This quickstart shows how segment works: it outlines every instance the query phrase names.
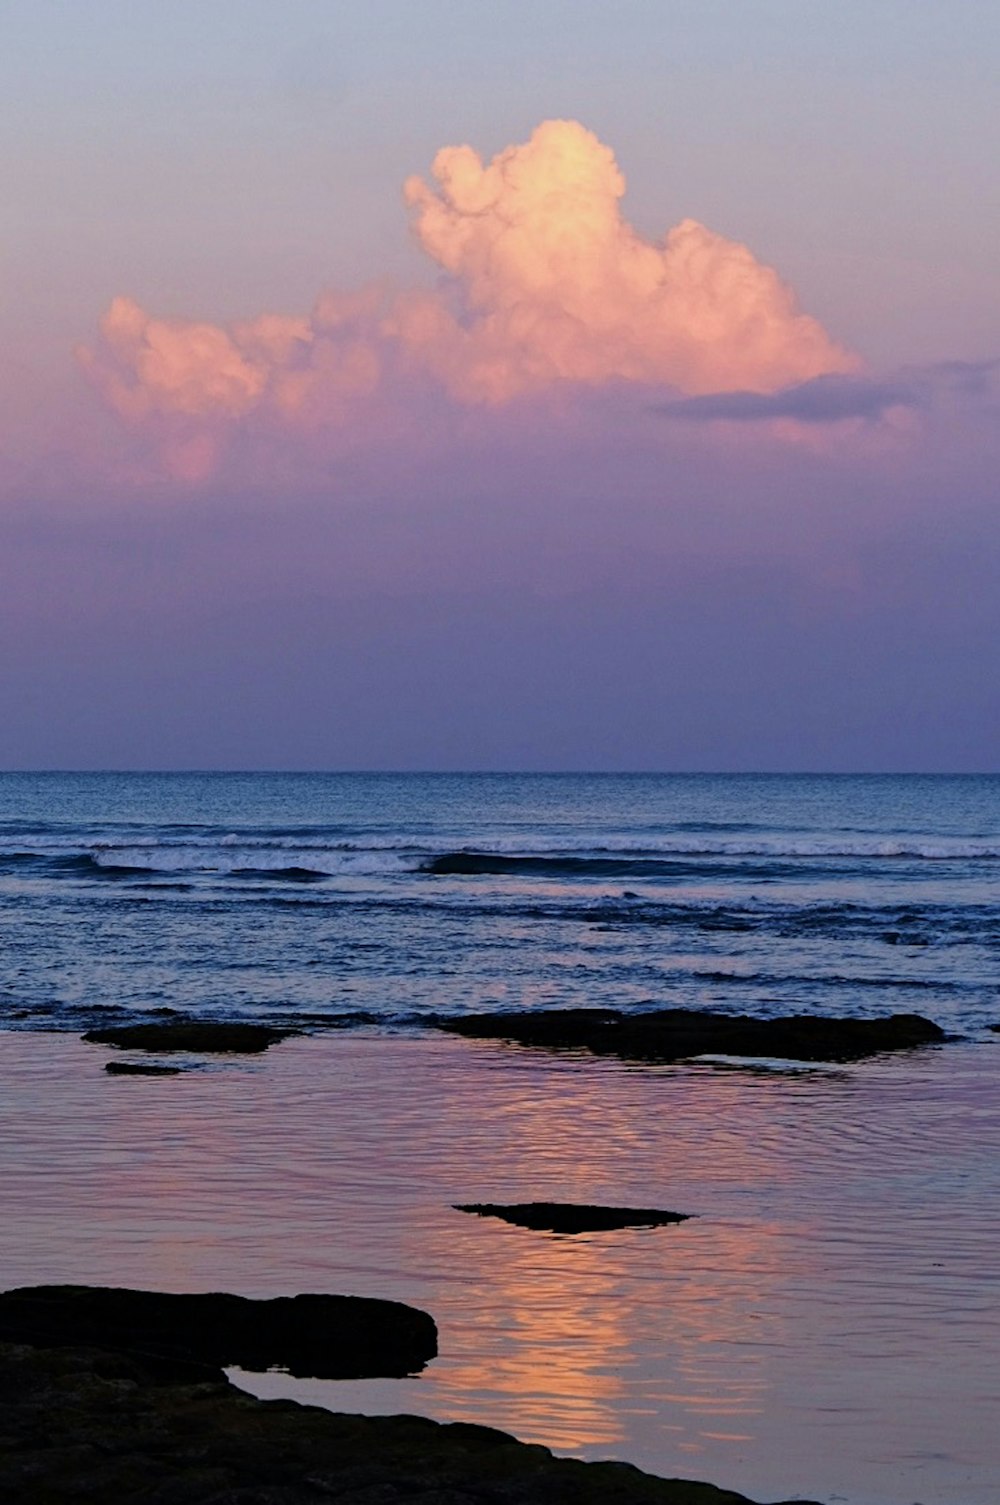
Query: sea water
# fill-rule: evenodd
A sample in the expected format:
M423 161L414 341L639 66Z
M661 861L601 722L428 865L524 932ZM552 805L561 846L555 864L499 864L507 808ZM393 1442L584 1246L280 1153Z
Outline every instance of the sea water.
M897 1011L923 1012L950 1030L976 1035L1000 1016L1000 778L608 775L0 774L0 1022L8 1027L82 1028L119 1017L158 1017L167 1009L193 1016L300 1022L312 1027L410 1028L429 1015L502 1008L694 1006L757 1014L820 1012L868 1016Z
M760 1499L803 1497L839 1505L989 1505L1000 1496L1000 1451L994 1439L1000 1365L1000 1067L997 876L1000 862L1000 779L908 778L51 774L0 776L0 1200L0 1287L59 1280L266 1295L312 1290L392 1297L424 1306L440 1324L441 1355L407 1381L328 1382L236 1375L246 1387L347 1410L406 1411L496 1425L574 1456L625 1458L659 1474L709 1479ZM434 1016L496 1007L553 1008L590 1003L633 1009L687 1004L736 1012L925 1013L956 1037L943 1046L843 1066L710 1061L653 1066L452 1038L426 1028ZM192 1059L175 1078L107 1076L107 1050L78 1039L89 1024L169 1014L283 1021L306 1031L258 1058ZM562 1238L467 1215L455 1203L540 1199L657 1205L692 1215L675 1226Z

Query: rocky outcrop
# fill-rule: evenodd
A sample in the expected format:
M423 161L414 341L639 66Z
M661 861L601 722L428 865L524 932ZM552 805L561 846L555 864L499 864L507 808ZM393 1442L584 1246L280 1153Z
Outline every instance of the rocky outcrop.
M105 1071L112 1075L135 1076L175 1076L183 1073L182 1067L139 1062L133 1062L113 1060L105 1063Z
M433 1319L425 1312L398 1302L347 1296L307 1294L258 1301L226 1293L175 1294L100 1287L57 1285L28 1287L0 1293L0 1340L51 1347L89 1345L218 1369L232 1365L259 1372L276 1366L296 1375L327 1378L399 1377L419 1371L437 1354L437 1331Z
M120 1025L90 1030L82 1036L85 1041L125 1049L161 1052L180 1051L202 1053L261 1053L280 1040L302 1033L296 1029L241 1023L232 1023L195 1020Z
M594 1053L650 1062L672 1062L707 1054L809 1061L847 1062L886 1052L941 1042L947 1038L941 1027L917 1014L897 1014L879 1019L836 1018L806 1015L764 1019L693 1010L670 1009L639 1013L587 1008L545 1011L511 1011L436 1019L436 1027L472 1038L498 1038L525 1045L556 1049L586 1049Z
M455 1210L487 1217L495 1217L515 1225L534 1230L565 1234L652 1227L680 1223L692 1215L663 1210L613 1207L599 1205L544 1202L529 1202L516 1204L455 1204Z
M0 1344L0 1500L35 1505L322 1505L528 1505L751 1505L743 1496L704 1484L653 1478L628 1465L556 1459L545 1447L524 1445L503 1432L466 1424L445 1425L410 1416L374 1417L339 1415L287 1401L263 1402L233 1388L221 1374L197 1383L165 1380L163 1373L139 1358L88 1349L50 1350Z

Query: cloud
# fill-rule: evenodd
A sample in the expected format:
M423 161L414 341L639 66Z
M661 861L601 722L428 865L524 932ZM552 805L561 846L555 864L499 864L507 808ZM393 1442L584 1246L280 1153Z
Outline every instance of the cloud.
M381 356L375 325L385 297L373 285L349 295L324 295L308 317L265 313L252 320L226 325L153 318L131 298L116 297L100 322L97 348L79 347L75 354L86 375L118 416L148 438L161 468L176 479L196 484L214 473L236 434L249 425L262 433L303 432L346 424L379 385Z
M688 218L655 243L640 237L620 213L625 183L611 150L576 121L546 121L522 144L508 147L487 164L468 146L445 148L433 162L434 187L413 177L403 187L417 241L445 275L435 290L390 293L382 286L322 296L309 316L270 313L228 325L156 318L127 296L115 298L101 321L97 343L76 353L88 377L121 419L150 435L170 471L194 480L211 469L234 432L318 429L349 425L361 404L386 396L387 372L438 385L458 404L495 406L547 389L629 383L667 385L685 394L762 394L857 368L858 361L797 306L792 291L747 248Z
M904 421L907 414L918 413L928 421L934 414L992 412L1000 394L1000 359L976 361L946 361L906 368L883 380L857 375L829 374L783 387L773 392L725 391L675 399L654 405L656 414L676 422L778 425L790 423L816 428L847 423L872 424L894 419Z
M251 413L275 423L313 426L346 418L353 402L371 395L379 381L379 352L369 326L380 299L377 289L365 289L348 297L322 297L309 318L265 313L252 320L228 325L155 319L130 298L116 297L101 320L98 348L80 347L76 353L82 368L113 409L127 422L151 424L167 454L169 468L191 480L210 468L224 434Z
M964 401L979 399L989 402L996 400L1000 386L1000 359L995 358L978 361L961 361L955 360L939 362L917 373L918 377L949 397Z
M824 373L850 371L859 363L812 318L798 311L792 291L746 247L686 218L658 244L645 240L622 217L619 205L626 184L610 149L577 122L552 120L539 125L527 143L501 151L487 166L469 146L443 149L432 164L436 189L413 177L403 188L420 245L454 280L460 292L457 311L437 294L403 299L392 326L397 334L460 399L496 402L561 382L600 384L615 380L670 384L690 394L744 388L763 392Z
M913 408L922 405L923 397L915 384L880 382L859 377L828 375L785 387L771 393L749 391L719 392L678 400L658 406L656 411L667 418L690 422L761 422L788 418L806 424L827 424L859 419L878 420L893 408Z

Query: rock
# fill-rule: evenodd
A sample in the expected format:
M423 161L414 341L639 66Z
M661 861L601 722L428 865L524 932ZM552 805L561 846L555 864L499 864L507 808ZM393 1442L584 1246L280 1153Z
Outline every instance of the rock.
M204 1053L261 1053L280 1040L301 1033L296 1029L241 1023L231 1023L194 1020L139 1024L126 1024L91 1030L83 1035L84 1041L122 1048L160 1052L181 1051Z
M516 1225L535 1230L566 1234L675 1224L686 1220L690 1215L665 1210L610 1207L597 1205L541 1202L514 1204L455 1204L456 1210L483 1216L495 1217Z
M765 1019L693 1010L671 1009L635 1014L620 1011L582 1008L544 1012L510 1011L438 1019L434 1023L441 1029L473 1038L499 1038L526 1045L555 1049L584 1048L594 1053L653 1062L670 1062L707 1054L839 1062L856 1060L886 1051L912 1048L946 1040L945 1032L934 1023L916 1014L897 1014L879 1019L834 1018L805 1015Z
M744 1496L695 1482L658 1479L626 1464L557 1459L544 1447L523 1444L499 1430L468 1424L441 1424L413 1416L373 1417L337 1414L287 1401L260 1401L230 1386L221 1374L201 1383L166 1383L140 1359L85 1349L51 1351L0 1344L0 1412L4 1444L0 1449L0 1499L43 1505L256 1505L444 1505L751 1505Z
M27 1287L0 1293L0 1340L51 1347L87 1345L215 1367L235 1366L259 1372L277 1366L299 1376L330 1378L402 1377L422 1369L437 1353L437 1331L433 1319L425 1312L397 1302L346 1296L305 1294L258 1301L226 1293L172 1294L112 1288L62 1285Z
M543 870L552 864L543 857L518 857L472 851L456 851L443 854L426 861L421 870L429 874L447 876L468 876L518 874L525 871Z
M110 1074L117 1075L168 1076L182 1074L183 1068L179 1067L136 1062L112 1061L105 1063L105 1071Z

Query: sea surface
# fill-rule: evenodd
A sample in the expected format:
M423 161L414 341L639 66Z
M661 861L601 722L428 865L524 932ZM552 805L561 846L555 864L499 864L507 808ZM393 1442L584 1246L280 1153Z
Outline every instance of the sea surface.
M660 1475L707 1479L764 1501L812 1498L826 1505L993 1505L1000 1497L1000 1033L1000 778L0 774L0 1287L62 1280L264 1295L336 1290L410 1301L435 1315L441 1355L418 1377L352 1383L236 1373L237 1384L343 1410L404 1411L494 1425L576 1457L626 1459ZM922 1012L954 1037L941 1046L845 1065L708 1060L659 1066L456 1038L428 1028L434 1016L501 1007L551 1008L595 1004L634 1008L686 1005L757 1014ZM169 1014L300 1023L305 1031L256 1058L184 1058L177 1077L108 1076L109 1049L79 1039L90 1024ZM540 1199L651 1205L691 1214L676 1226L560 1238L459 1212L456 1203Z
M0 774L0 1025L75 1030L119 1016L155 1017L167 1009L198 1017L289 1020L317 1027L408 1027L428 1016L498 1008L699 1006L737 1012L925 1013L949 1029L975 1035L1000 1016L1000 777L942 777L126 774Z

